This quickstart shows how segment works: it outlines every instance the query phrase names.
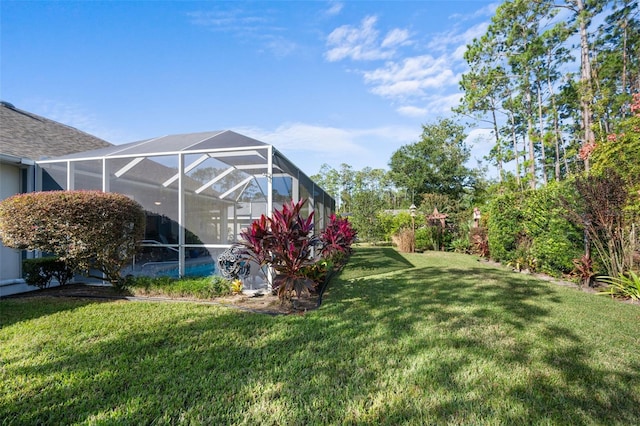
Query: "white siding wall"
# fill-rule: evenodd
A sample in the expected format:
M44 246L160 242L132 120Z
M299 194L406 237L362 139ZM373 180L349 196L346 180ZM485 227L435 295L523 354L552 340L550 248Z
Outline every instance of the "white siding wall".
M21 255L20 251L4 247L0 244L0 285L21 278ZM15 194L20 192L20 170L18 167L0 162L0 199L4 199Z

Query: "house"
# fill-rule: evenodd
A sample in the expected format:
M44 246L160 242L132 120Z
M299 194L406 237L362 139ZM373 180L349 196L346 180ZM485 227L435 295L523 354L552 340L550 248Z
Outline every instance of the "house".
M7 102L0 102L0 200L19 193L29 192L41 189L37 176L36 160L112 146L109 142L103 140L74 128L19 109ZM22 281L21 262L27 253L7 248L0 244L0 296L30 290Z
M317 231L323 229L335 207L335 201L273 146L229 130L214 131L162 136L121 145L104 144L81 150L69 148L66 153L56 153L52 158L30 157L15 149L6 155L12 166L26 172L14 172L16 183L2 197L31 190L98 190L125 194L140 203L147 212L146 234L140 251L123 273L137 275L207 275L215 272L217 258L237 240L239 232L262 214L268 215L285 201L307 199L307 213L313 212ZM10 281L20 280L19 255L12 252L12 275L2 279ZM250 282L259 284L264 281L259 268L253 267ZM11 128L14 122L7 122L7 128L15 133ZM57 143L73 143L60 138ZM46 128L41 139L46 142ZM20 173L26 174L28 178L19 178ZM4 153L4 140L0 152Z

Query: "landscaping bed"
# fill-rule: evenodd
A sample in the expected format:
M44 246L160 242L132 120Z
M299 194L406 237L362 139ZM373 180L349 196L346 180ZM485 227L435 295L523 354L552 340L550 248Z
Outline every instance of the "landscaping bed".
M144 300L157 302L164 301L188 301L200 303L209 303L227 306L258 313L276 315L280 314L303 313L317 308L318 302L317 294L287 301L281 302L277 295L269 293L258 293L254 295L246 294L238 294L206 299L202 299L191 297L170 297L160 294L146 294L143 290L137 289L133 291L129 290L119 291L107 285L69 284L63 286L53 287L13 296L11 298L58 297L100 299Z

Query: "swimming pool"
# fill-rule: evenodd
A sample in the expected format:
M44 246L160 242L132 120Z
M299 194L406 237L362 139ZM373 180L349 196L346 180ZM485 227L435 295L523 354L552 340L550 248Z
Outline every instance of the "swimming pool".
M139 275L154 276L167 276L173 278L179 278L179 268L177 262L150 262L143 265L138 272ZM184 276L189 277L209 276L215 274L216 270L215 264L212 260L211 262L192 264L185 264L185 272Z

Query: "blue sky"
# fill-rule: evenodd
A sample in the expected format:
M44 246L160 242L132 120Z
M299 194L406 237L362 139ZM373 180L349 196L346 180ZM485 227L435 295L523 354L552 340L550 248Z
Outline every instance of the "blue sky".
M483 34L499 2L483 1L270 1L266 2L176 1L1 1L0 98L17 107L67 124L117 144L169 134L230 129L272 144L309 175L317 173L323 162L337 168L344 162L358 170L365 167L386 168L392 153L403 145L419 140L423 124L451 115L450 109L460 98L458 82L466 67L462 57L466 43ZM472 142L474 157L482 157L489 145Z

